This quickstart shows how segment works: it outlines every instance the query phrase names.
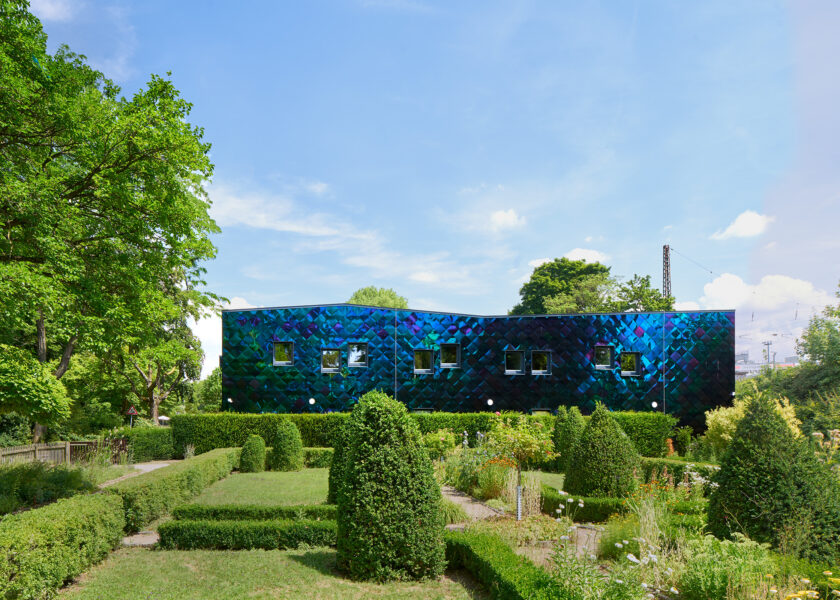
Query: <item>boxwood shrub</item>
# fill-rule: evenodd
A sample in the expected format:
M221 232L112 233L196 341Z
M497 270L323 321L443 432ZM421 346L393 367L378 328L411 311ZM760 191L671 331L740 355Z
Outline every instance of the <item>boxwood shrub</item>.
M167 514L175 507L186 502L200 493L204 488L228 475L237 463L239 450L235 448L227 448L212 451L157 470L127 479L105 489L106 494L118 496L122 499L127 532L134 532L158 518Z
M268 520L297 520L301 519L320 520L336 520L336 507L332 505L285 505L277 506L255 505L217 505L187 504L174 508L173 515L176 520L247 520L251 521Z
M200 549L223 550L264 549L268 550L283 549L295 549L302 545L309 546L322 546L335 545L336 537L336 522L331 520L287 520L257 521L175 520L162 523L158 528L160 548L188 550Z
M58 588L102 559L119 544L123 536L124 518L123 506L119 497L103 494L78 496L58 501L44 507L9 516L0 521L0 598L19 599L39 599L52 597Z
M245 473L258 473L265 471L266 461L266 447L264 439L260 435L254 434L250 434L243 446L240 457L240 464L239 471Z
M308 468L330 468L332 461L334 452L334 448L310 448L304 447L303 452L304 466Z
M274 434L270 439L272 447L272 452L269 456L268 467L274 471L298 471L304 467L304 454L299 429L288 419L279 419Z
M610 413L621 428L630 439L640 455L650 457L661 457L666 455L667 449L667 439L673 435L675 427L678 421L675 417L661 412L643 412L625 411Z
M122 428L116 433L116 437L123 437L127 439L128 449L134 462L145 462L157 460L170 460L183 455L183 447L176 452L170 427L148 426L144 427Z

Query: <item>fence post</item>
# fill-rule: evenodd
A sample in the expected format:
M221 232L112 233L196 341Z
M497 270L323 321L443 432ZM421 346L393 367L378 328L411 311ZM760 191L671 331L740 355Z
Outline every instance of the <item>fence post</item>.
M68 466L71 464L71 446L69 441L65 441L65 461Z

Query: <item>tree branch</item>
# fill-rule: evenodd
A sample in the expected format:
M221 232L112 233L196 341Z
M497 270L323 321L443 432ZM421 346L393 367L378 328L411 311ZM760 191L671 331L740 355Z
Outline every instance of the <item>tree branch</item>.
M54 373L55 377L59 379L65 374L69 367L70 361L75 345L79 338L79 334L74 334L65 346L61 359Z

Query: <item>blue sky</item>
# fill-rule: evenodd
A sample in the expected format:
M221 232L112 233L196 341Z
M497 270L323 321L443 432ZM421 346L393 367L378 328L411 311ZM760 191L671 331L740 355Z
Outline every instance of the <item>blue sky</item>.
M504 313L517 302L519 287L539 260L567 255L605 261L616 275L650 274L661 285L661 244L673 244L673 289L682 308L738 308L739 347L759 357L762 340L773 339L778 360L793 353L793 341L812 314L832 300L840 275L836 229L840 221L839 83L836 74L840 5L830 2L483 2L441 3L406 0L349 0L330 2L119 2L112 0L37 0L32 9L42 20L52 48L65 42L131 93L156 73L171 71L174 83L194 106L192 121L205 128L216 170L209 192L222 233L215 238L219 257L207 265L209 287L238 306L340 302L364 284L392 287L408 298L412 307L489 314ZM218 353L219 320L211 318L197 325L212 366Z

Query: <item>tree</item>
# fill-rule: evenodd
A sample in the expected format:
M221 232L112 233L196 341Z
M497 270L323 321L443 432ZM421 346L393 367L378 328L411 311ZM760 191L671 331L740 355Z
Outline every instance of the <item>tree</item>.
M198 382L194 385L193 402L196 409L200 412L216 412L220 411L222 399L222 379L220 367L216 367L207 378Z
M651 287L651 276L640 276L635 273L631 280L619 284L615 287L611 310L613 312L667 311L674 309L674 298L670 296L663 296L660 291Z
M807 328L803 333L801 339L797 341L797 352L804 360L810 362L836 370L840 367L840 305L836 306L829 306L824 309L822 316L816 316L812 318ZM835 294L840 298L840 290Z
M5 414L13 412L41 423L54 424L66 419L70 416L70 400L63 385L55 379L47 366L39 362L28 353L20 349L0 344L0 413Z
M389 308L408 309L407 299L399 295L393 289L387 288L378 288L374 286L368 286L357 290L352 294L348 301L349 304L362 305Z
M549 312L545 301L550 298L559 298L553 306L556 310L559 306L576 308L568 312L582 312L578 303L591 304L592 293L598 294L598 286L604 283L609 276L610 268L597 262L589 263L583 260L573 260L563 257L541 265L535 268L528 282L523 285L520 291L520 302L509 313L513 315L545 314ZM575 293L582 287L589 291L578 298Z

